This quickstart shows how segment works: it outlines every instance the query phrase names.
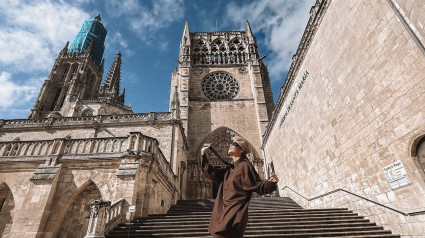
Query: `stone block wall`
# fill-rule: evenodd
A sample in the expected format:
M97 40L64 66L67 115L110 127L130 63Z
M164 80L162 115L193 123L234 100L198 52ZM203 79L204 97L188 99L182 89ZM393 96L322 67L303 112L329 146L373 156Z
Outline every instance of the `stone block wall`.
M412 152L415 142L425 134L424 110L425 106L425 56L387 1L331 1L327 9L310 45L305 49L306 53L284 101L269 135L263 146L268 163L272 161L280 179L279 184L280 188L288 186L309 198L340 188L344 189L403 212L412 212L425 210L425 177L423 169L419 166ZM348 207L404 237L424 237L425 231L424 215L407 217L344 193L339 192L309 202L287 189L280 191L281 195L291 197L305 207ZM410 183L403 187L392 189L382 168L400 160L407 173ZM420 7L411 7L410 22L419 29L425 23L416 11L423 8L424 3L420 1L411 1ZM395 1L403 7L402 1Z

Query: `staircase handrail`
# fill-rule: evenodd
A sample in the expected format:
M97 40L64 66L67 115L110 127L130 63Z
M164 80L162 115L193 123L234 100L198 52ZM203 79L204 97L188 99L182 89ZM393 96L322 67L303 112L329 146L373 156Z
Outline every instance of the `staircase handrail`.
M285 186L285 187L280 190L283 190L288 189L295 193L309 202L329 195L338 192L344 192L362 199L375 204L376 205L377 205L395 212L401 214L405 216L415 216L425 214L425 210L413 212L408 213L400 211L396 209L385 205L362 196L346 190L341 188L336 189L314 197L312 198L307 198L290 187L289 186Z
M125 199L123 198L121 198L116 201L112 203L109 209L109 212L106 219L105 224L105 234L110 230L116 222L117 221L121 222L121 219L124 215L125 217L125 212L123 212L123 207Z

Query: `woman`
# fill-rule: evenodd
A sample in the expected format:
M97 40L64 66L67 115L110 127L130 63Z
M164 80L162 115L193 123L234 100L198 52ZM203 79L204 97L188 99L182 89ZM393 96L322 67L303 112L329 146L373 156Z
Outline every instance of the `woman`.
M250 145L246 140L237 136L232 138L228 152L233 158L233 164L224 168L215 168L209 164L205 153L211 148L209 144L204 146L201 151L202 157L202 168L206 177L219 184L220 184L210 222L209 231L215 238L229 237L233 238L242 237L246 228L248 217L248 207L252 192L256 192L261 195L273 192L277 187L278 177L273 173L269 181L262 181L259 176L254 167L247 158L246 154L251 153Z

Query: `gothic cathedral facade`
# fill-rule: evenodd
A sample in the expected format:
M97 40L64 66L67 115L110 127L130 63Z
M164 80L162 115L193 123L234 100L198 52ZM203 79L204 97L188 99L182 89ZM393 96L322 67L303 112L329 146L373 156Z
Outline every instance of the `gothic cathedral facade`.
M253 153L248 155L262 176L263 168L263 157L261 150L262 136L274 108L273 98L267 69L259 55L256 40L247 21L245 31L205 32L190 32L188 23L186 22L180 46L179 67L173 72L171 86L175 91L179 100L178 106L181 119L187 134L189 148L187 160L188 170L187 181L187 195L190 199L215 197L217 188L213 183L204 179L198 166L200 150L204 144L211 144L225 159L230 160L227 151L231 137L237 135L247 139L253 147ZM213 164L217 166L223 166L214 155L210 154Z
M130 106L124 105L125 91L120 89L122 55L118 52L103 82L104 62L103 58L104 44L107 32L99 16L85 21L71 44L67 43L59 53L48 76L44 82L27 119L11 120L0 120L0 234L4 237L81 237L95 237L93 224L104 224L104 233L112 228L117 222L130 219L129 206L135 206L134 216L163 213L179 199L209 199L215 196L216 186L203 178L198 165L199 151L203 144L211 143L224 158L230 160L227 151L231 136L238 135L247 139L253 147L253 152L249 157L263 177L263 156L261 152L262 135L271 116L274 105L267 69L258 53L257 44L248 22L245 31L211 32L190 32L186 21L180 47L178 68L172 73L170 95L170 108L167 112L134 113ZM89 218L95 215L89 206L108 206L112 212L106 221L89 222ZM217 166L222 166L213 156L211 161Z

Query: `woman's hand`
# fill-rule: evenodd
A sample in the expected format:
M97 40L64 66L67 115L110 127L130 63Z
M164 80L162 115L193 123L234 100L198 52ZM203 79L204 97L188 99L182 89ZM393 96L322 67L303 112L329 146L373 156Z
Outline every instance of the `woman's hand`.
M276 184L279 180L276 174L274 173L273 172L270 176L269 181L271 182L275 182Z
M209 149L211 145L212 144L204 144L203 148L201 150L201 155L205 155L206 153Z

